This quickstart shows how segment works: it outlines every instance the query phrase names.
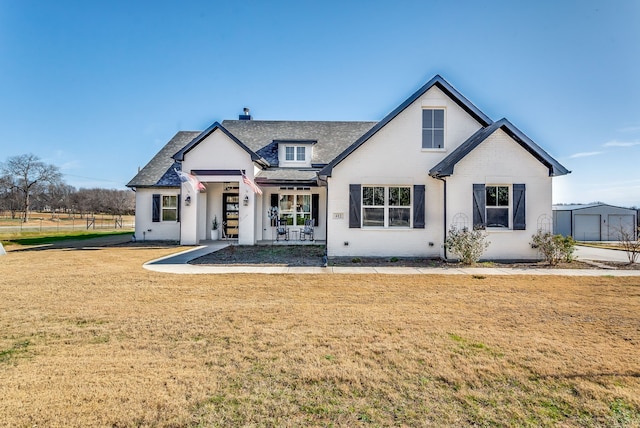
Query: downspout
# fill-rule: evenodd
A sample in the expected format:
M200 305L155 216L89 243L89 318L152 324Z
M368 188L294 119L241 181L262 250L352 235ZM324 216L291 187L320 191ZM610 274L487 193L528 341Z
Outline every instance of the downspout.
M444 252L444 260L447 260L447 249L446 245L447 227L447 183L444 177L436 176L433 177L443 182L444 186L443 208L444 215L443 220L443 234L444 242L443 246Z

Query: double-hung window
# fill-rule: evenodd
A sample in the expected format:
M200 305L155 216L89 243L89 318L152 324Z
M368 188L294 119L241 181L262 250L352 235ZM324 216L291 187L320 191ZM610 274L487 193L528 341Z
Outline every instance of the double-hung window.
M439 108L422 109L422 149L440 149L444 148L444 133L445 111L446 110Z
M488 185L485 187L486 195L486 217L487 227L509 228L509 186Z
M285 161L291 161L304 162L306 159L306 146L286 146L285 149Z
M162 207L161 209L162 221L177 221L177 196L170 196L162 195Z
M407 186L362 186L362 226L367 227L411 227L411 188Z

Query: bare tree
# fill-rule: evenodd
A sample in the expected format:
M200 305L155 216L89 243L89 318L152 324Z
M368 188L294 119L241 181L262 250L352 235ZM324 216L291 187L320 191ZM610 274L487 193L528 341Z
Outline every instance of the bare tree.
M70 200L71 195L77 190L74 187L62 182L57 183L52 183L45 186L38 186L34 194L40 204L38 206L34 204L34 208L43 211L50 211L53 219L56 213L68 211L71 205Z
M618 237L620 244L626 253L630 264L635 264L640 255L640 240L635 226L625 226L621 224L618 226L612 226Z
M16 213L18 212L20 201L17 190L13 186L13 182L10 176L0 176L0 210L5 211L9 211L12 219L16 218Z
M129 190L119 190L113 189L108 191L107 198L107 205L105 208L107 213L120 216L134 210L135 204L135 193Z
M81 188L71 195L74 208L79 211L81 215L93 213L102 213L116 215L121 215L134 212L135 208L135 193L129 190L122 190L98 188Z
M21 197L22 203L22 207L24 214L23 221L27 222L31 202L30 199L35 187L40 185L57 183L61 181L61 174L56 166L42 162L38 157L32 154L25 154L8 158L8 160L0 165L0 172L11 180L10 188L17 190Z

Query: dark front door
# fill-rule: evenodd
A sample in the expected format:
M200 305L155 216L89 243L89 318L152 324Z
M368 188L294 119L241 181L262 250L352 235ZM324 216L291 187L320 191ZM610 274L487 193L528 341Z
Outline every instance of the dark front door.
M239 195L235 194L223 193L223 216L224 232L227 238L238 238L239 226Z

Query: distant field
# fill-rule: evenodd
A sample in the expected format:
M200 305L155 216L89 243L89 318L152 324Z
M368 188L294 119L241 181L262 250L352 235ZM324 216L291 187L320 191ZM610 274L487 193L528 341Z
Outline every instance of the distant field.
M426 426L640 426L640 280L636 278L596 278L480 276L303 275L171 275L142 270L142 262L174 252L178 248L133 244L121 247L85 250L10 251L0 262L0 426Z
M110 231L124 231L128 232L133 231L135 224L135 216L122 216L122 218L106 215L97 215L88 220L87 217L80 218L78 215L73 216L65 214L51 216L51 213L32 213L28 222L24 223L18 218L11 218L8 215L0 216L0 241L5 241L18 239L42 237L43 236L58 236L72 234L80 235L85 234L100 233Z

